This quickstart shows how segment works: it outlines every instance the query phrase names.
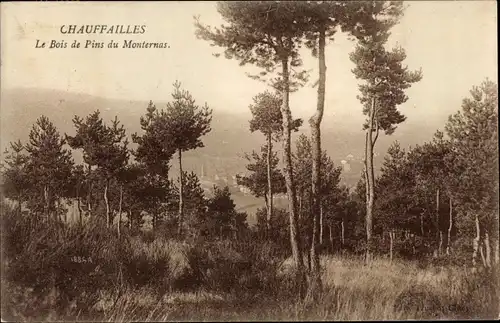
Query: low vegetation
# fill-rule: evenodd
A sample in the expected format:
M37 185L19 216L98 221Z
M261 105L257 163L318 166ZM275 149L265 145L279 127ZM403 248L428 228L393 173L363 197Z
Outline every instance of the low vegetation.
M143 132L130 135L134 147L130 149L127 131L118 119L103 121L99 111L73 119L74 135L61 134L47 116L41 116L30 130L28 143L12 142L2 161L2 294L2 317L14 320L104 320L108 321L149 320L324 320L433 319L497 318L499 311L498 278L499 271L498 200L498 86L489 79L473 88L459 111L450 117L443 132L437 131L432 141L404 149L395 141L386 154L378 176L374 175L373 152L380 130L389 136L405 118L397 108L408 99L404 91L423 77L420 71L412 72L403 64L406 56L402 47L387 51L385 43L404 10L401 1L306 2L220 2L217 9L228 24L215 30L196 21L197 35L223 49L227 58L237 58L241 64L253 63L265 70L255 77L268 80L276 91L255 95L249 131L261 131L266 141L260 153L247 154L247 174L234 177L267 206L256 211L257 226L249 227L246 213L238 211L228 187L215 187L207 197L196 174L183 171L183 153L205 146L202 139L211 130L212 110L206 105L198 105L192 95L175 81L171 101L162 109L150 102L139 122ZM340 185L342 170L321 147L321 126L326 90L325 43L340 29L359 40L350 58L356 65L353 74L364 82L359 88L366 121L365 168L356 188ZM300 135L292 152L291 133L301 127L304 120L292 118L288 94L299 89L308 78L298 51L304 44L320 62L317 110L309 122L312 137ZM285 193L288 208L277 208L272 196ZM280 170L275 143L282 141L284 167ZM180 171L177 179L168 176L174 157ZM68 205L77 209L77 218L69 219ZM80 165L72 157L76 150L84 156Z
M349 255L324 255L321 259L323 289L319 302L307 303L298 297L293 272L293 261L281 252L275 243L255 240L239 241L223 240L190 244L165 239L159 236L152 239L143 234L130 235L127 231L119 238L102 224L52 226L45 223L33 223L27 215L21 217L4 205L2 217L4 228L4 264L2 276L3 294L10 296L3 301L2 318L16 321L79 320L127 321L200 320L359 320L495 318L499 312L498 272L479 270L447 263L395 260L379 257L367 267L360 256Z

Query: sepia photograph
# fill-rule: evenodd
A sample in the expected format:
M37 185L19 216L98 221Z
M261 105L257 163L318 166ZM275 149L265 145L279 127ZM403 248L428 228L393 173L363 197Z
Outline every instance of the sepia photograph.
M416 1L336 1L73 1L1 2L0 7L0 139L1 322L340 321L445 320L500 319L497 1Z

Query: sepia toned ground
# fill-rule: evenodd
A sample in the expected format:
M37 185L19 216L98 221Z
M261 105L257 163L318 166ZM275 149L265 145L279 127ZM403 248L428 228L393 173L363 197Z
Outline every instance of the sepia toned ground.
M310 320L395 320L418 319L491 319L499 317L498 269L472 271L470 267L459 267L446 259L409 261L401 259L390 260L379 254L370 265L365 265L363 259L353 255L325 254L321 257L323 289L316 301L303 301L298 295L291 259L282 257L279 248L252 240L239 243L233 241L197 242L181 242L158 237L152 240L146 236L129 236L125 231L121 241L106 228L90 225L81 229L77 226L57 229L42 223L29 226L26 219L5 215L5 231L6 252L3 256L2 289L2 319L9 321L173 321Z
M321 298L316 304L305 304L293 298L278 298L265 295L243 295L218 293L201 290L193 292L170 292L159 298L146 289L131 291L121 297L113 308L110 303L107 308L104 301L100 305L105 318L110 321L149 320L173 321L178 320L199 321L204 320L231 321L254 320L371 320L472 319L495 319L498 309L496 289L487 287L478 275L457 267L440 267L418 268L417 264L403 261L375 260L371 266L365 266L362 260L350 257L334 256L323 256L322 261L324 290ZM282 273L286 274L287 261Z

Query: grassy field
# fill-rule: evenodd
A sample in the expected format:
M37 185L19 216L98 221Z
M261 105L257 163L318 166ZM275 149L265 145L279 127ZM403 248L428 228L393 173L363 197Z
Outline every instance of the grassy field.
M321 258L323 290L315 302L306 302L299 299L290 260L283 257L281 247L254 239L238 241L220 240L205 242L181 242L160 237L130 236L125 232L121 240L113 234L113 230L92 223L82 228L71 226L58 228L45 223L33 222L28 218L5 216L3 225L5 229L2 280L2 319L17 321L196 321L287 320L383 320L416 319L495 319L499 317L498 270L477 270L453 265L448 261L405 261L397 259L392 262L384 258L376 258L369 266L355 256L325 255Z
M285 293L280 296L232 294L217 293L201 290L194 292L176 292L168 293L158 299L154 297L152 292L147 290L132 291L121 297L114 307L103 308L103 314L108 321L147 320L213 320L224 321L257 320L391 320L438 319L491 319L498 318L499 309L498 296L493 274L467 272L461 268L440 267L419 268L415 263L377 259L368 267L359 259L331 256L326 256L321 260L324 268L323 278L324 288L319 302L312 304L304 304L291 295ZM281 274L286 275L287 261L285 263Z

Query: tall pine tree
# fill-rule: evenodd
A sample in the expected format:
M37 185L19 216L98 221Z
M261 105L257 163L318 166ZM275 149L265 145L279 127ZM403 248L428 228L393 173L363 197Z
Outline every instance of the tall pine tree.
M46 116L41 116L32 127L29 136L29 141L25 148L29 154L29 160L27 166L28 176L33 179L33 189L30 193L30 208L36 212L42 211L48 220L58 221L60 213L65 211L58 208L61 199L65 194L66 183L71 176L71 171L73 166L73 162L70 151L64 148L66 141L61 136L51 121Z
M403 12L402 2L384 1L369 1L364 4L367 17L352 33L358 37L359 42L354 52L349 56L356 66L353 70L355 77L364 81L359 87L361 93L359 99L363 106L363 113L368 117L363 127L366 131L365 154L365 173L367 189L366 200L366 235L367 239L366 260L370 262L372 250L373 209L375 196L375 184L373 158L373 150L381 129L388 135L393 133L397 125L406 119L397 109L398 105L406 102L408 98L403 91L422 78L421 72L410 71L403 65L406 55L402 48L398 48L388 51L384 47L390 35L389 31L398 21Z

